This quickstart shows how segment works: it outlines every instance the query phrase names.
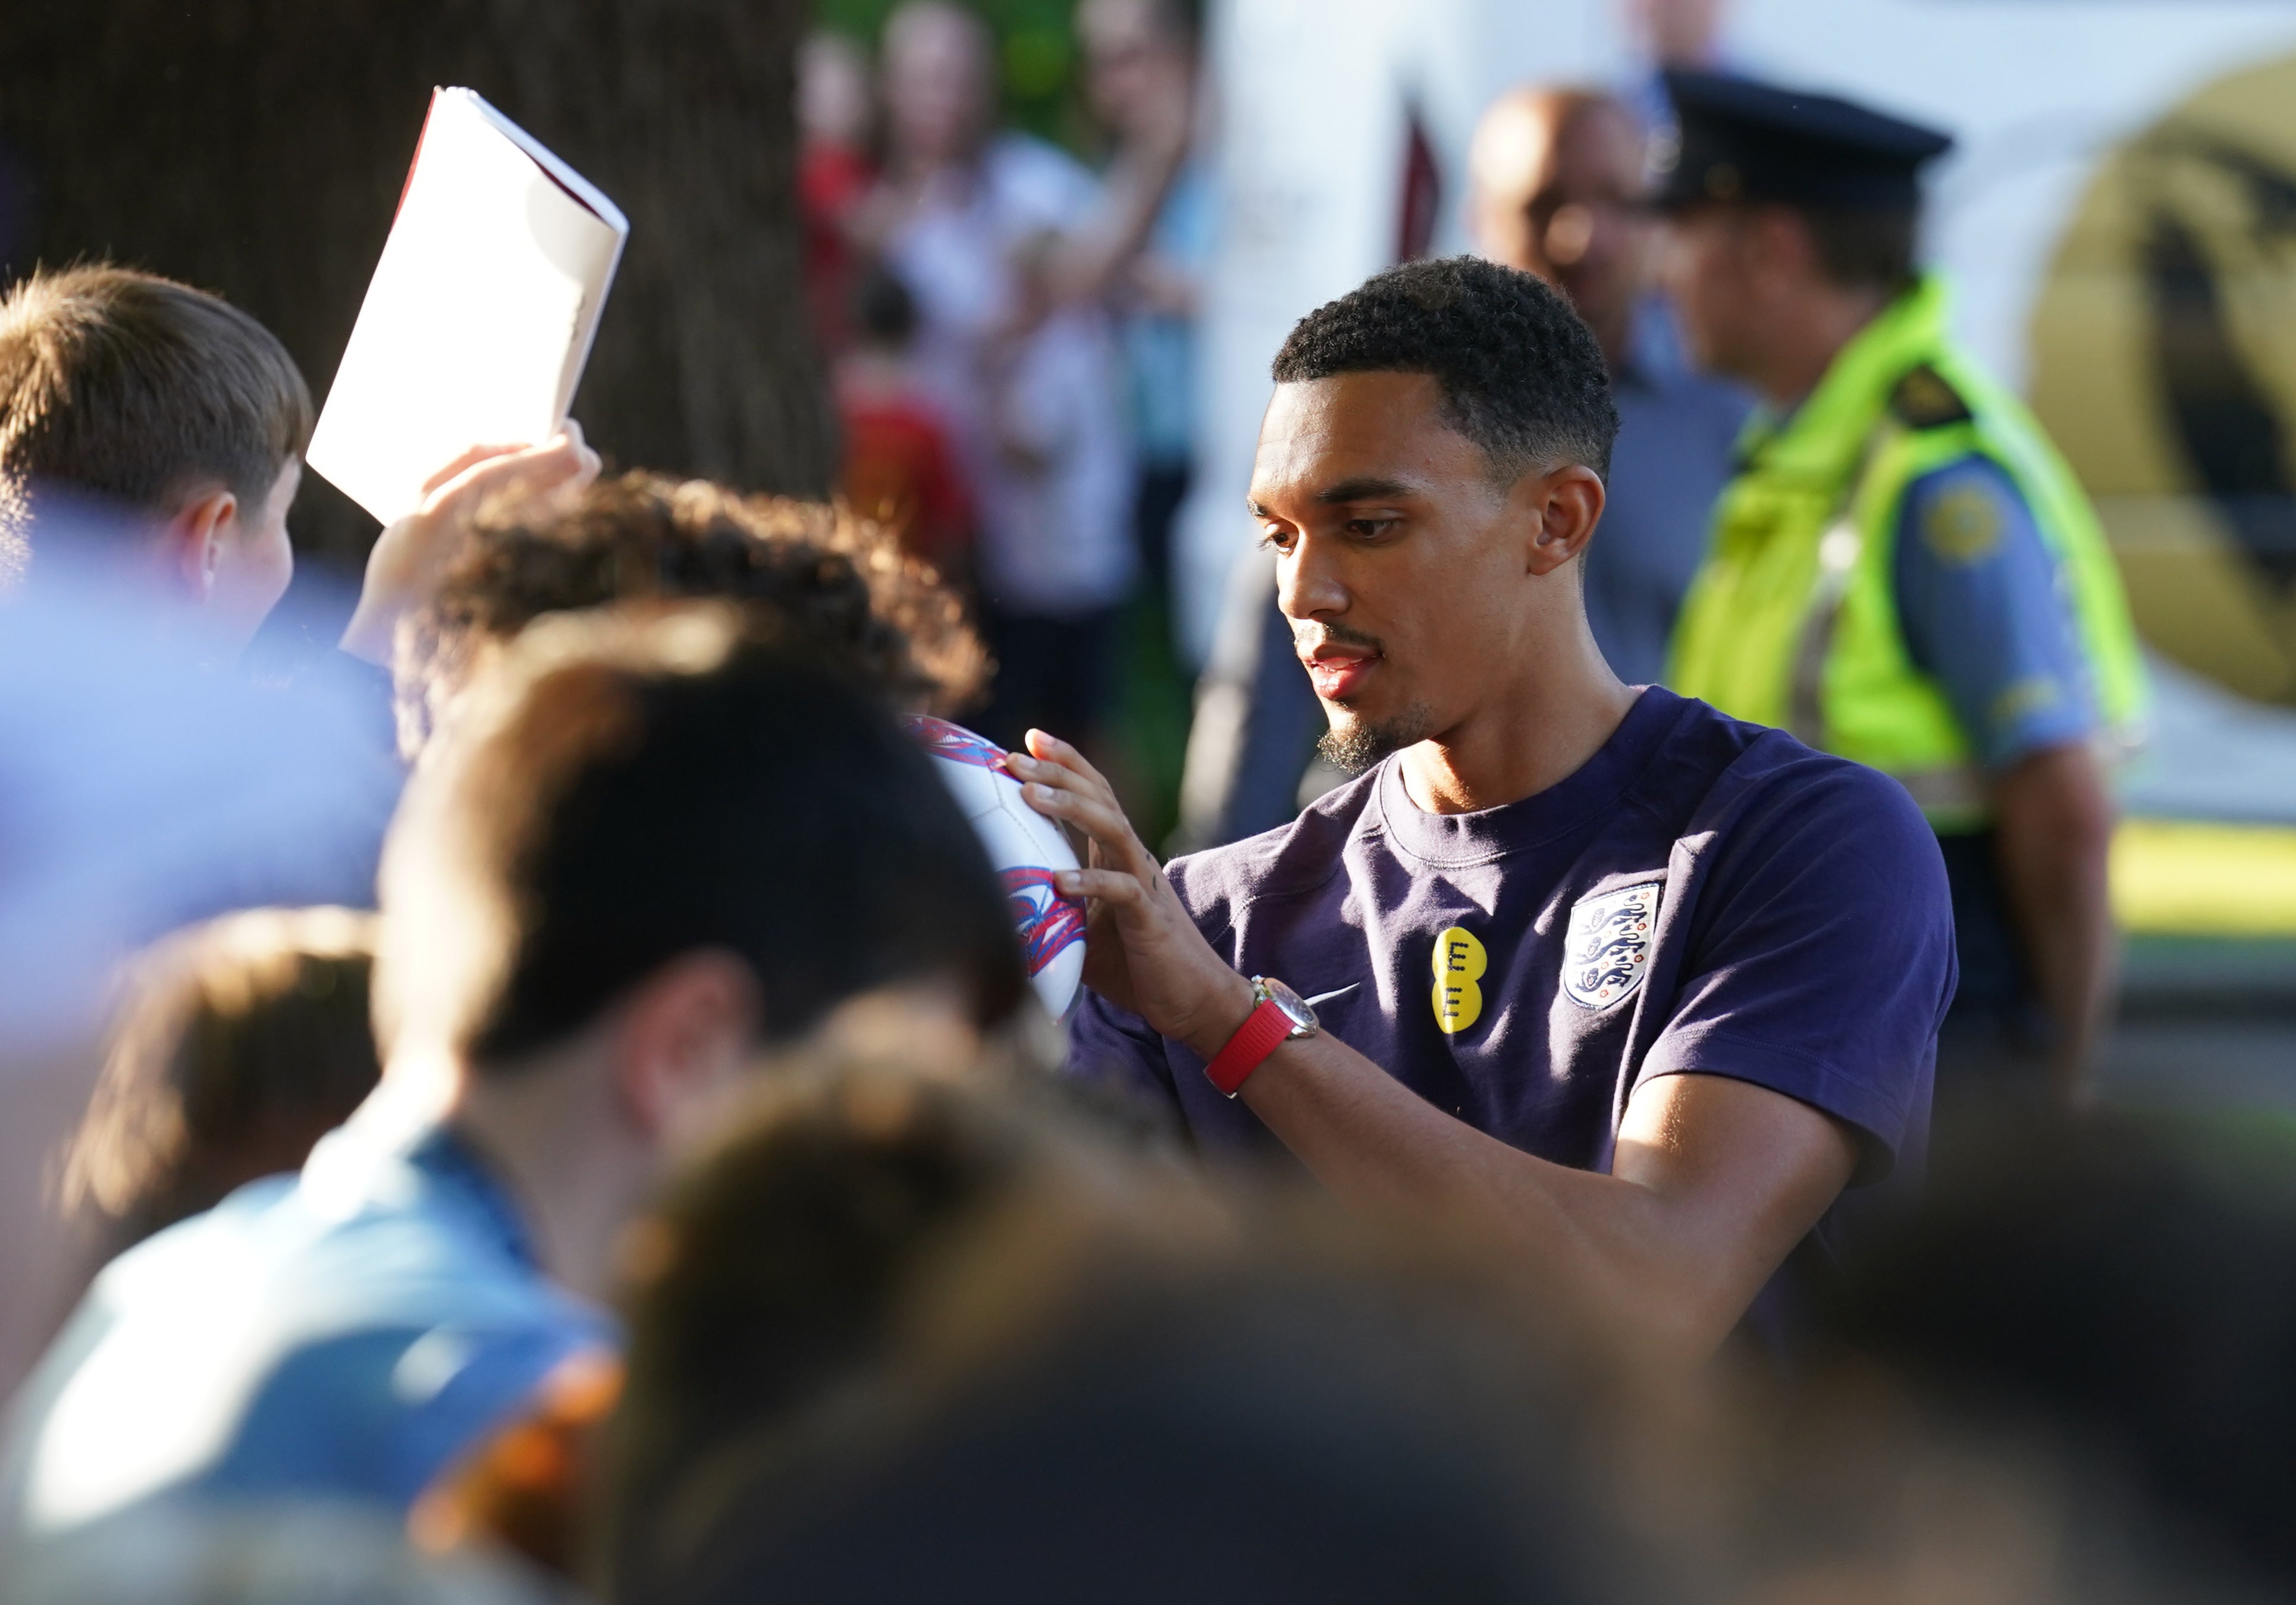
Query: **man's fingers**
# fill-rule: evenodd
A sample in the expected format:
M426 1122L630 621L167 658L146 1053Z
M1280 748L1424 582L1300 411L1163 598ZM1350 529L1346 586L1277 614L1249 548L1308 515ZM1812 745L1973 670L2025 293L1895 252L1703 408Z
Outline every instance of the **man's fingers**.
M1022 752L1008 753L1008 769L1024 783L1032 781L1103 802L1122 811L1109 783L1079 760L1072 766L1054 758L1031 757Z
M1024 798L1041 814L1073 824L1105 853L1130 870L1145 872L1154 864L1121 811L1111 803L1078 791L1033 782L1022 788Z
M1055 887L1064 897L1095 898L1119 907L1137 906L1145 900L1145 889L1136 875L1102 868L1056 872Z
M1057 764L1070 769L1113 794L1106 781L1074 746L1042 730L1031 729L1026 733L1025 741L1030 753L1041 760Z

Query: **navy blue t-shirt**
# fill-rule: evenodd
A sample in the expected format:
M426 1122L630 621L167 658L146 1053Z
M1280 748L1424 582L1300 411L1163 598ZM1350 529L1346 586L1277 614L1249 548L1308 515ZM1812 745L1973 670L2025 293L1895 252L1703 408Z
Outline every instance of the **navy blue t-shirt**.
M1954 929L1937 839L1903 789L1882 775L1655 687L1644 691L1611 739L1576 774L1530 798L1478 814L1436 815L1409 800L1394 757L1323 798L1289 826L1172 863L1169 878L1213 947L1242 972L1277 977L1316 1003L1324 1027L1436 1106L1521 1150L1572 1167L1605 1171L1629 1096L1647 1078L1687 1072L1726 1075L1773 1089L1831 1114L1857 1134L1862 1183L1924 1154L1937 1028L1955 989ZM1070 1069L1115 1078L1173 1106L1206 1154L1283 1151L1244 1101L1226 1100L1204 1079L1201 1058L1095 995L1087 995L1071 1020Z

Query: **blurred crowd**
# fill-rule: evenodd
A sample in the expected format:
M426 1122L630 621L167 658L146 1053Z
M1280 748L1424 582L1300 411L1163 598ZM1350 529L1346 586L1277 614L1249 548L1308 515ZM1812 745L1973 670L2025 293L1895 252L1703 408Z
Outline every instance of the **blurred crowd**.
M1210 243L1208 184L1197 154L1197 22L1185 0L1091 0L1076 12L1087 103L1108 151L1097 172L1049 141L1000 127L996 42L985 20L957 4L916 0L890 13L875 61L846 35L815 35L800 61L800 192L806 213L808 292L830 358L847 442L842 493L856 510L885 521L970 601L1000 672L976 723L1009 747L1032 725L1073 732L1088 750L1103 754L1125 644L1119 611L1136 597L1162 615L1172 524L1188 485L1193 433L1192 323Z
M816 36L799 73L808 291L847 431L842 499L816 504L603 466L580 434L467 453L379 538L341 643L257 677L241 655L289 583L287 520L314 411L302 375L259 322L197 289L101 263L30 274L0 304L0 1605L319 1605L319 1601L1416 1601L1840 1605L2267 1600L2296 1594L2296 1170L2278 1134L2229 1121L2140 1121L2080 1107L2084 995L1985 995L1964 874L1896 792L1846 859L1808 833L1741 875L1779 874L1700 924L1692 954L1758 938L1816 975L1832 947L1904 958L1798 1001L1888 1066L1889 1111L1850 1108L1863 1069L1778 1048L1793 1107L1830 1135L1809 1199L1763 1201L1751 1257L1728 1228L1736 1194L1701 1193L1666 1253L1498 1180L1479 1087L1451 1087L1439 1187L1408 1188L1216 1076L1230 1022L1202 1049L1151 996L1145 904L1221 934L1103 806L1126 608L1160 596L1195 435L1191 332L1211 243L1194 18L1180 0L1083 0L1076 15L1100 165L1000 125L991 33L953 0L905 0L876 47ZM1276 364L1283 386L1467 374L1466 422L1414 389L1376 392L1398 434L1421 412L1472 462L1544 376L1509 368L1523 348L1582 373L1531 470L1572 545L1525 592L1570 621L1570 671L1661 711L1715 504L1749 471L1747 419L1817 382L1775 375L1795 316L1909 296L1912 240L1756 219L1706 255L1678 216L1669 302L1647 157L1652 86L1523 88L1488 109L1473 146L1470 217L1481 262L1424 264L1312 315ZM1285 826L1338 777L1309 767L1332 690L1299 671L1302 533L1245 583L1200 698L1225 723L1190 754L1197 846ZM1085 1003L1058 1019L1033 989L1009 888L913 729L931 716L977 725L1091 848L1062 895L1093 905ZM1650 1081L1722 1081L1696 1060L1591 1086L1569 1180L1725 1139L1786 1167L1785 1140L1687 1105L1645 1131L1628 1113ZM1947 1112L1918 1206L1919 1183L1938 1035L2054 1011L2062 1033ZM1410 976L1410 1051L1441 1056L1508 979L1456 928ZM1637 954L1556 1012L1636 993L1690 1016L1732 976L1643 979L1654 888L1603 883ZM1806 929L1779 886L1907 838L1923 873ZM1376 777L1283 838L1218 918L1263 932L1343 872L1275 883ZM1853 119L1816 133L1911 186L1919 140ZM1733 724L1802 802L1852 768ZM1692 135L1769 114L1702 74L1672 80ZM1475 891L1487 864L1464 805L1417 814L1455 831L1430 878ZM1993 772L2087 740L2026 709ZM1071 1030L1146 1044L1139 1077L1090 1074ZM1567 1031L1513 1038L1524 1084L1563 1083ZM1419 645L1479 628L1475 598L1442 594ZM1914 912L1902 944L1857 947L1894 899ZM1597 799L1606 815L1656 814L1623 780ZM1717 328L1777 336L1734 356Z

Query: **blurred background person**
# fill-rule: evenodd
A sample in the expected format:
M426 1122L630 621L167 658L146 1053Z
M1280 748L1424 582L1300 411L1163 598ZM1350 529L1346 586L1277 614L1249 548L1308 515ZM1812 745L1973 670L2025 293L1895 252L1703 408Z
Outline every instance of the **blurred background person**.
M1563 291L1602 346L1620 422L1601 525L1584 561L1587 618L1598 645L1615 673L1629 685L1660 683L1678 607L1703 553L1713 503L1733 471L1732 451L1751 399L1734 386L1690 371L1669 309L1655 291L1654 221L1644 210L1645 132L1622 100L1590 90L1526 88L1509 93L1487 111L1476 130L1470 158L1472 231L1480 255L1540 275Z
M1194 326L1216 221L1210 173L1192 139L1141 250L1126 263L1114 288L1129 380L1132 431L1138 459L1136 536L1145 584L1157 609L1157 625L1168 628L1171 528L1188 488L1194 455L1196 365ZM1119 149L1156 149L1197 121L1197 39L1193 18L1185 0L1083 0L1074 20L1084 53L1085 84L1094 117Z
M242 911L174 934L134 962L101 1080L64 1158L62 1200L67 1211L92 1216L98 1227L98 1264L176 1222L210 1208L245 1182L300 1169L316 1141L349 1117L381 1077L370 1017L370 979L375 935L373 915L340 908Z
M836 399L845 438L841 493L852 509L897 532L903 547L968 599L972 590L974 528L971 502L956 461L954 436L947 420L920 381L911 357L918 329L914 299L896 274L879 264L863 272L854 287L854 339L835 370Z
M1116 644L1111 625L1137 572L1133 536L1133 464L1121 408L1122 369L1105 299L1152 225L1185 146L1185 121L1162 130L1153 147L1121 146L1103 179L1046 142L996 128L994 56L988 29L975 14L940 0L910 0L888 19L882 47L889 140L885 179L870 207L869 228L919 304L918 371L955 427L978 519L977 574L984 626L1000 669L982 727L1010 745L1029 724L1064 723L1088 737L1102 720ZM1059 461L1041 464L1004 449L998 432L1017 374L1062 369L1094 397ZM1046 552L1034 510L1048 496L1062 504L1058 553Z
M817 31L806 37L798 57L796 113L799 134L797 193L803 229L804 279L814 339L824 356L832 360L845 350L851 337L858 258L854 233L857 213L877 179L873 147L875 117L871 64L865 47L842 32Z
M1978 369L1948 334L1945 285L1915 267L1920 168L1950 146L1949 136L1833 97L1686 70L1667 77L1680 121L1680 151L1660 199L1672 215L1670 278L1693 348L1702 364L1744 380L1767 405L1717 512L1709 554L1678 622L1668 682L1739 717L1787 728L1809 745L1883 769L1906 785L1936 829L1952 884L1961 981L1938 1057L1941 1102L1968 1084L2078 1102L2114 999L2115 946L2105 873L2115 813L2100 751L2133 739L2144 707L2144 672L2117 572L2084 491L2022 404Z
M1048 230L1016 242L1008 261L1013 325L991 355L990 418L1001 502L996 553L984 551L981 575L987 624L998 667L980 723L993 739L1016 743L1029 728L1068 728L1099 750L1123 656L1118 610L1134 576L1129 513L1133 467L1120 390L1112 386L1104 309L1061 299L1058 282L1060 239ZM1112 541L1093 542L1085 532L1108 528L1112 509L1126 508Z

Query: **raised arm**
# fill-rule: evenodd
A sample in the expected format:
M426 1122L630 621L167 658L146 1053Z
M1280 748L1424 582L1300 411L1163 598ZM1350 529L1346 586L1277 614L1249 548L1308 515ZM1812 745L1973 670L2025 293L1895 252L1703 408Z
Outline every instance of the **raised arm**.
M1631 1098L1611 1174L1579 1171L1526 1154L1435 1109L1352 1048L1327 1034L1283 1044L1244 1084L1242 1099L1338 1196L1378 1208L1464 1217L1504 1236L1556 1291L1664 1356L1694 1363L1721 1341L1793 1245L1815 1224L1852 1175L1857 1148L1847 1127L1794 1098L1718 1073L1663 1075L1644 1084ZM1127 823L1104 781L1070 747L1033 732L1029 756L1013 759L1035 806L1081 830L1091 843L1091 866L1064 880L1062 890L1091 898L1086 984L1206 1059L1217 1052L1254 1007L1250 982L1227 966L1198 931L1161 869Z

